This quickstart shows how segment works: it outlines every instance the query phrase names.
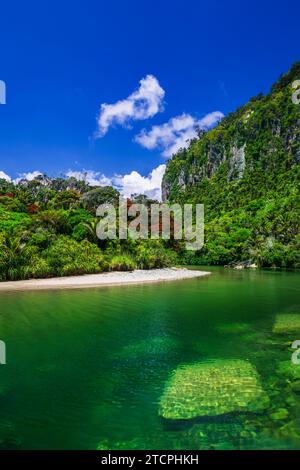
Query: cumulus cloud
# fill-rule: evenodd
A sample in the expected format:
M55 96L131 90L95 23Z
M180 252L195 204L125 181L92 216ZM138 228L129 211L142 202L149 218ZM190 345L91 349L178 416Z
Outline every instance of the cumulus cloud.
M161 125L156 125L151 128L150 131L143 130L135 137L135 141L147 149L154 149L158 148L162 150L162 155L168 157L177 152L181 148L187 148L189 141L197 136L197 129L207 130L221 120L225 116L219 110L208 114L199 120L188 114L184 113L169 120L168 122Z
M5 173L6 172L0 171L0 179L3 179L9 182L11 181L11 180L10 176Z
M24 173L19 174L19 176L13 180L12 179L11 177L4 172L2 171L0 171L0 179L4 179L8 181L13 181L16 185L17 184L22 180L32 181L33 180L39 176L40 176L44 175L39 171L36 171Z
M18 184L19 182L23 180L32 181L38 177L41 176L43 176L43 172L42 174L41 172L36 170L36 171L24 173L19 174L19 177L14 180L14 183Z
M110 185L112 184L112 180L104 175L102 173L91 170L85 171L75 171L69 170L66 174L67 177L73 177L80 181L84 181L92 186L103 186Z
M123 196L129 198L133 194L144 194L151 198L161 200L161 184L166 165L162 164L156 168L147 176L142 176L139 172L135 171L124 175L116 175L109 177L99 172L90 170L88 171L76 171L70 170L66 173L65 177L72 177L86 182L92 186L103 186L110 185L118 189Z
M224 114L222 112L218 111L214 111L214 112L209 113L201 119L199 120L197 126L201 129L207 130L217 124L220 120L224 118Z
M95 137L103 137L107 132L110 126L117 124L124 126L129 125L132 120L143 120L152 117L160 111L163 111L163 101L165 92L154 75L148 75L139 81L140 85L139 89L134 92L125 99L117 101L116 103L112 104L103 103L101 106L98 118L98 131Z
M13 179L3 171L0 171L0 179L4 179L7 181L15 183L13 184L18 184L21 180L31 181L35 179L40 176L44 176L42 175L44 174L39 171L36 171L20 173L18 177L14 179Z
M153 199L161 200L161 185L163 176L165 172L166 165L162 164L151 171L151 173L147 176L142 176L139 172L135 171L124 175L115 175L111 177L107 177L102 173L97 171L89 170L76 171L70 170L64 175L69 178L73 177L80 181L84 181L93 186L105 186L110 185L118 189L123 196L130 198L132 194L144 194ZM13 180L9 175L2 171L0 171L0 179L4 179L7 181L11 181L15 184L17 184L22 180L31 181L37 177L42 175L42 173L38 171L23 173L17 178Z
M144 194L153 199L161 200L161 187L162 179L166 169L166 165L163 164L152 170L152 171L149 175L145 177L136 171L132 171L131 173L121 176L115 176L114 183L123 196L129 198L133 194Z
M34 171L32 172L24 173L21 175L22 179L26 179L27 181L31 181L38 177L44 175L39 171Z

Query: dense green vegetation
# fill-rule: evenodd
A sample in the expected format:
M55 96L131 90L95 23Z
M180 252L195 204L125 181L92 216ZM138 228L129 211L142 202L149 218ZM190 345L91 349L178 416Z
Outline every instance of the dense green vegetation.
M73 178L65 179L50 179L43 175L32 181L22 180L17 185L0 179L0 280L11 280L92 273L113 270L131 270L137 267L145 269L171 265L174 261L174 252L168 247L167 242L156 241L112 240L99 240L96 235L97 218L95 218L96 209L101 203L109 202L117 205L119 194L113 187L91 187L86 183Z
M189 147L178 152L168 163L163 182L163 193L165 199L182 203L203 203L205 207L205 247L198 253L186 252L181 260L189 264L224 264L248 260L260 266L300 267L299 206L300 118L300 106L292 102L292 82L300 77L300 61L273 86L270 93L266 96L260 95L250 100L247 104L228 116L212 131L199 133L199 138L190 143Z
M225 264L244 261L262 266L300 267L299 251L300 247L299 216L300 106L292 102L292 82L300 77L300 63L296 63L272 88L268 96L259 95L220 122L218 126L208 132L199 131L199 138L192 141L187 149L180 150L168 163L163 182L163 197L171 202L188 203L201 203L205 205L205 246L200 252L184 251L184 243L158 240L99 240L96 235L96 209L102 203L113 203L117 208L119 193L112 187L91 187L85 181L41 176L32 181L22 180L17 184L0 179L0 280L10 280L101 272L111 270L131 270L137 267L144 269L167 266L178 262L190 264ZM149 205L151 201L141 194L133 201Z

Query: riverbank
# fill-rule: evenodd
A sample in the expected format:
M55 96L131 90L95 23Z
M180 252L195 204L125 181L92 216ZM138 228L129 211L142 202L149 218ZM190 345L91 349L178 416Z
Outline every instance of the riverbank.
M173 281L200 277L209 275L210 272L199 271L195 270L189 270L185 268L167 268L163 269L143 270L135 270L131 272L114 272L76 276L43 279L39 279L16 281L0 282L0 291L32 290L49 289L56 289L60 288L67 289L83 288L107 286L114 286L169 281Z

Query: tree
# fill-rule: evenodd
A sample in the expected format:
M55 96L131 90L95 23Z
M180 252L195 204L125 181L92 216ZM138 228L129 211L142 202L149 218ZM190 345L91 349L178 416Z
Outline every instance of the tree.
M101 205L106 203L110 203L114 205L118 203L119 196L119 192L114 188L110 186L105 186L103 187L96 188L84 194L81 198L81 202L84 208L85 208L91 212L95 213L97 208Z

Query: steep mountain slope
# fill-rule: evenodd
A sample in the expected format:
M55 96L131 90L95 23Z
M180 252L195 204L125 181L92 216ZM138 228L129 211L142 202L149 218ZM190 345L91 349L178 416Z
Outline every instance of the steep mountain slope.
M295 80L300 79L300 62L297 62L288 73L281 77L266 96L260 95L250 100L247 104L228 116L215 128L191 142L188 148L179 151L168 163L162 185L163 199L183 203L205 203L206 237L204 248L198 253L187 253L183 256L187 262L223 264L243 260L250 260L264 266L300 267L299 254L299 206L300 118L300 104L295 104L292 100L293 90L292 85Z

